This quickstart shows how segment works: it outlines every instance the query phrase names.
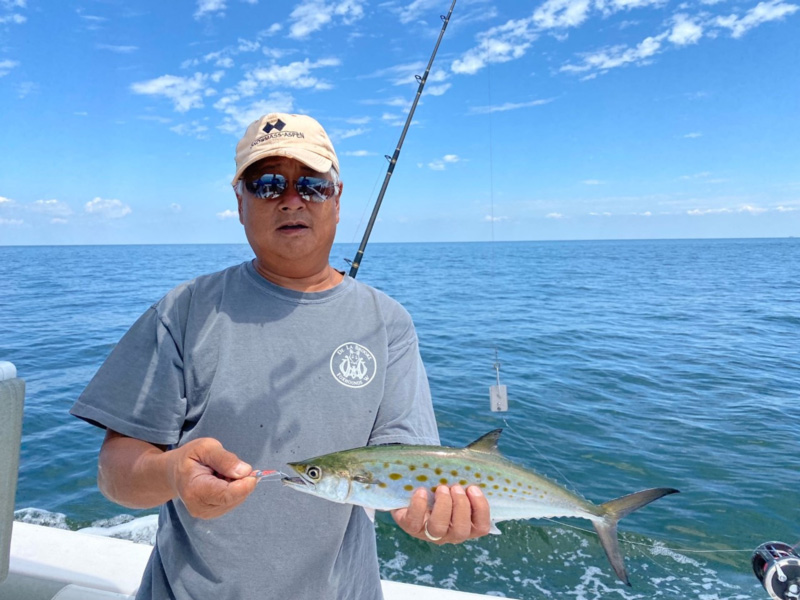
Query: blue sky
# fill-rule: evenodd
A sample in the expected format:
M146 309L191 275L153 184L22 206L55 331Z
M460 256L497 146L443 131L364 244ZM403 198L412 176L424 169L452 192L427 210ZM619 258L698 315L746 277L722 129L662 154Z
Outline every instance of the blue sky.
M373 241L443 241L800 236L800 4L795 0L458 0L373 233ZM359 240L416 89L414 75L423 73L450 0L304 0L82 1L0 0L0 244L189 243L245 242L230 184L235 144L249 123L263 113L275 110L312 114L329 130L339 155L345 187L337 242Z

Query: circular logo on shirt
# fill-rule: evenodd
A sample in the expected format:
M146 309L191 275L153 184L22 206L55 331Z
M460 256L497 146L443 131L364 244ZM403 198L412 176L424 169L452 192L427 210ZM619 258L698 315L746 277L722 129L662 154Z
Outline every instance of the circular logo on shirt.
M376 375L376 363L374 355L366 347L354 342L349 342L341 345L333 352L330 362L331 372L336 380L343 385L353 388L360 388L369 384Z

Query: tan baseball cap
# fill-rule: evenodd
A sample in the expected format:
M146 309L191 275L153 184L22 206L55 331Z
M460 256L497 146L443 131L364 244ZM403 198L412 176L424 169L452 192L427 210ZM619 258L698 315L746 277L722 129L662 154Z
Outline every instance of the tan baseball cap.
M270 113L251 123L236 148L236 173L232 181L234 187L248 166L262 159L273 156L283 156L297 160L319 173L326 173L333 167L339 172L338 160L330 139L322 126L314 119L306 115L279 113Z

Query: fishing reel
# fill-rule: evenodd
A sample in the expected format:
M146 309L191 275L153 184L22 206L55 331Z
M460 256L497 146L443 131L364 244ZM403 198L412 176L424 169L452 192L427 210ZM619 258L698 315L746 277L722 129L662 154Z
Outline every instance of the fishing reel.
M755 550L752 559L752 566L755 574L773 600L800 600L800 554L790 545L780 542L769 542L761 545Z

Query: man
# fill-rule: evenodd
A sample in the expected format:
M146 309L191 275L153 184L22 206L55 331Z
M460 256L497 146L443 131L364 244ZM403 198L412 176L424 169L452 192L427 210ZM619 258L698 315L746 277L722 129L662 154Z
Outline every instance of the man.
M99 456L98 485L106 497L129 508L161 507L156 542L137 599L246 599L250 598L381 599L373 524L361 508L328 502L266 481L257 487L252 468L280 469L285 463L352 447L385 443L438 444L438 438L428 385L410 316L397 302L331 268L328 259L338 221L342 186L336 154L324 128L307 116L272 113L252 123L237 146L234 185L240 218L255 259L178 286L141 316L121 340L70 412L108 430ZM489 505L477 487L439 486L430 511L425 490L415 490L408 507L392 512L397 524L410 535L437 543L457 543L489 532Z

